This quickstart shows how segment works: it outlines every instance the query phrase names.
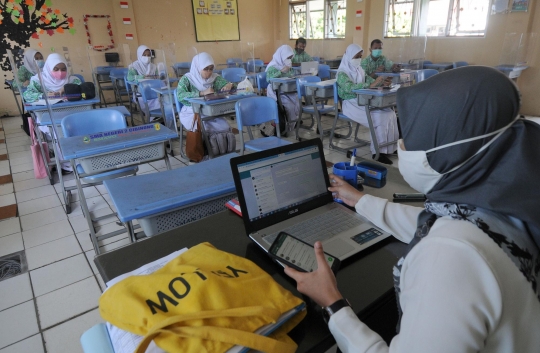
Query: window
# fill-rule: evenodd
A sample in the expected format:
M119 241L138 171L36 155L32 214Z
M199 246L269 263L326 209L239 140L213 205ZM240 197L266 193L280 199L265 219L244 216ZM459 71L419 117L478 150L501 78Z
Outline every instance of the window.
M312 39L337 38L345 38L346 9L346 0L314 0L296 1L290 0L290 39L295 39L302 37Z
M385 37L421 36L441 36L445 37L454 36L484 36L487 22L490 0L386 0Z

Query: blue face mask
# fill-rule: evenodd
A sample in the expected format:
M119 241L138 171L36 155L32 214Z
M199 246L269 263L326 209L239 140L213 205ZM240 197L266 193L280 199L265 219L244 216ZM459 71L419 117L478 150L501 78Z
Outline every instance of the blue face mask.
M382 54L382 49L373 49L372 52L372 56L376 58L380 57Z
M41 69L43 68L45 63L44 60L36 60L36 62L37 66Z

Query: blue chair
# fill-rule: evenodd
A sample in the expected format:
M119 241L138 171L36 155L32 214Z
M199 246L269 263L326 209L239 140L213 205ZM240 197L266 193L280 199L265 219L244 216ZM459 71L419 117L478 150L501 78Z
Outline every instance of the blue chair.
M229 82L236 83L237 83L242 81L242 77L246 75L246 70L242 68L225 68L227 69L223 69L221 74L223 78Z
M234 68L241 67L243 64L243 60L240 58L228 58L226 61L227 67L230 68Z
M180 120L179 129L179 136L180 152L181 156L185 159L189 159L186 155L183 150L183 133L184 127ZM178 100L178 96L175 91L174 98L174 100L178 116L180 116L181 108L182 110L183 104Z
M84 353L115 353L111 341L107 328L105 323L100 323L95 325L83 333L80 338L81 345Z
M417 82L421 82L433 76L434 75L439 73L439 71L434 69L423 69L425 70L420 70L416 71L416 80Z
M260 69L264 64L263 60L257 59L253 59L255 60L248 60L246 68L247 70L247 72L258 72Z
M163 82L161 80L153 79L151 80L147 80L139 82L138 87L139 85L139 92L141 95L145 106L141 107L147 119L147 123L151 123L150 122L151 117L156 117L165 119L161 109L156 109L150 110L148 105L148 101L154 99L159 99L158 94L151 88L160 88L163 86Z
M334 107L323 103L313 105L312 96L306 96L306 90L304 84L310 82L320 82L321 78L317 76L308 76L296 79L297 93L297 97L299 104L300 108L300 113L297 119L296 129L296 139L299 139L299 134L300 122L304 113L310 114L312 122L310 126L305 126L305 128L309 129L313 127L315 119L317 122L317 129L322 132L321 114L326 114L330 112L334 111ZM321 141L322 139L322 133L321 134Z
M114 67L112 66L97 66L94 72L95 78L97 84L100 97L100 107L102 107L102 102L107 108L107 101L105 100L104 91L113 91L115 90L114 86L110 77L111 72Z
M318 56L313 56L312 59L314 61L320 62L321 58Z
M468 66L469 64L467 62L463 61L456 61L458 62L453 62L453 67L454 69L460 67Z
M262 95L266 95L266 91L268 84L267 80L266 79L266 72L260 72L262 73L257 73L256 77L258 89L258 94L262 96Z
M177 78L179 78L185 74L189 72L191 66L191 62L180 62L176 63L172 66L173 68Z
M330 132L329 141L329 147L346 153L347 152L352 149L364 146L370 144L370 142L358 139L358 133L360 124L341 113L338 105L341 101L338 95L338 91L337 82L334 82L333 86L334 104L335 113L334 114L334 119L332 128ZM356 145L346 147L348 148L343 148L339 147L333 143L334 137L337 137L335 133L337 123L340 119L347 122L350 130L348 135L341 137L346 139L350 137L352 133L352 123L356 124L356 126L354 138L354 142L359 143Z
M279 124L279 120L277 103L272 99L268 97L252 97L239 100L235 103L235 108L240 139L240 155L244 155L244 150L247 149L254 151L261 151L273 148L291 144L291 142L281 139ZM269 121L273 121L276 125L277 136L265 137L254 139L251 130L251 126L256 126ZM246 125L250 141L244 142L243 129Z
M77 77L81 82L82 83L86 82L85 81L84 77L80 74L73 74L73 76Z
M330 74L330 66L328 65L319 64L318 69L318 74L317 76L322 80L330 79L331 75Z
M428 60L426 60L421 63L424 65L429 64L433 64L433 62ZM421 68L424 69L424 67Z

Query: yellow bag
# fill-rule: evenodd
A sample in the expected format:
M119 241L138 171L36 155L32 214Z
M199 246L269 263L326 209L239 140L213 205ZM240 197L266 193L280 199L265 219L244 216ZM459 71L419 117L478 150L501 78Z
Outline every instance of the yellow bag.
M129 277L109 288L100 298L99 307L102 318L121 329L144 337L136 352L144 352L152 339L161 348L169 352L224 352L236 344L269 353L281 353L294 352L297 346L286 334L305 317L306 311L302 310L280 327L269 337L252 333L263 326L274 323L283 314L303 304L302 300L294 296L274 281L271 276L247 259L218 250L208 243L201 243L182 254L151 275Z

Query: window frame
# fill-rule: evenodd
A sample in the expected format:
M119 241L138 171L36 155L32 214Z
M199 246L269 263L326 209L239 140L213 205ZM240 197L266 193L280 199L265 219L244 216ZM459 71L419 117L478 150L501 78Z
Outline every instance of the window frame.
M345 7L343 9L346 13L347 5L347 0L289 0L289 39L294 40L300 37L311 40L328 39L345 39L346 31L346 26L345 24L343 34L338 36L336 34L329 35L329 31L330 25L329 26L330 18L331 4L335 2L341 1ZM311 27L311 20L309 2L322 1L323 3L323 38L314 38ZM297 22L293 21L293 17L297 16L294 7L300 5L306 5L305 18L305 28L304 26L300 32ZM296 25L297 37L293 36L293 29ZM337 27L337 17L334 26L334 33ZM301 35L302 31L306 35ZM336 11L336 18L337 16L337 10ZM346 22L346 15L345 20Z

